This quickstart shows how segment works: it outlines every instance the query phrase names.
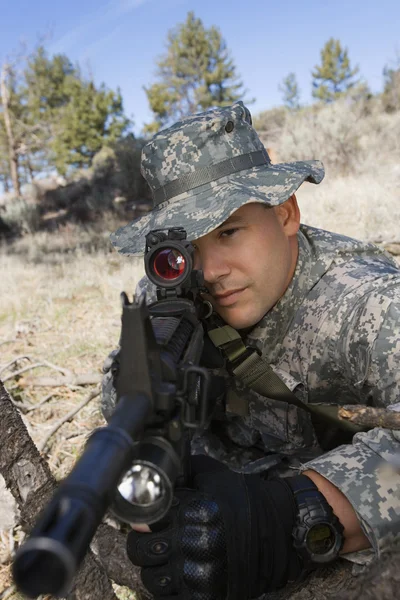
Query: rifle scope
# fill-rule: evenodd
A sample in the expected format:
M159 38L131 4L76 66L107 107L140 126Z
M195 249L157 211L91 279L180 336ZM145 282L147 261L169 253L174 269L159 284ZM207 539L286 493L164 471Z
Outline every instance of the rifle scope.
M186 240L186 231L181 227L177 227L166 230L159 229L150 231L146 236L145 270L149 280L159 288L166 290L176 289L179 295L181 290L193 290L202 288L203 284L203 280L201 272L193 269L193 257L194 249L190 241Z

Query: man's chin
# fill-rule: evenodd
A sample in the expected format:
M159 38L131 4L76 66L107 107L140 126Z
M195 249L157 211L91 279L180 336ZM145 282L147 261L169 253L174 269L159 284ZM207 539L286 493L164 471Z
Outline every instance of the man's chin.
M258 316L254 316L244 314L243 310L231 308L216 308L216 311L219 315L225 322L233 328L237 330L246 329L250 328L256 325L260 320Z

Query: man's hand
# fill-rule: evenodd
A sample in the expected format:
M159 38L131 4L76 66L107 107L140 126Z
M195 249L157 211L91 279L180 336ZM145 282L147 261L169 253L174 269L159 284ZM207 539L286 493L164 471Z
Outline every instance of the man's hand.
M127 548L129 557L134 564L142 567L142 579L144 586L156 597L172 597L177 592L179 598L203 600L218 600L226 597L226 562L226 543L222 518L215 501L211 498L191 490L179 490L175 499L175 505L171 511L169 524L160 531L156 528L151 533L145 534L134 531L129 534Z
M134 564L142 567L142 581L155 598L193 600L244 600L258 597L264 592L271 591L285 585L288 581L297 579L301 572L301 565L296 553L293 549L291 535L295 517L295 509L291 490L284 480L265 481L257 475L247 476L231 471L219 462L204 456L196 456L192 458L193 489L176 490L175 502L168 516L168 523L157 523L150 533L129 532L127 544L128 556Z

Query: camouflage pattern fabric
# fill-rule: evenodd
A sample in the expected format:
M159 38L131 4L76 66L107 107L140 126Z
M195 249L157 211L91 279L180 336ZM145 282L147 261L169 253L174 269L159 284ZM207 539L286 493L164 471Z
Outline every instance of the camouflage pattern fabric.
M302 225L298 234L299 256L294 276L283 297L243 339L248 345L256 348L286 384L302 401L311 403L350 404L357 403L396 409L400 407L400 270L390 258L373 245ZM340 489L352 504L363 529L371 542L372 549L345 557L362 564L400 541L400 474L392 468L400 453L400 433L379 428L355 435L351 443L343 443L330 426L315 429L308 413L292 405L263 397L222 372L227 382L227 393L216 402L214 414L207 427L193 439L192 452L212 455L237 471L288 476L313 468ZM112 242L121 254L134 255L144 253L145 235L153 228L185 227L190 241L212 232L242 205L255 202L276 206L286 201L305 180L319 184L325 173L319 160L272 165L266 151L251 124L251 114L241 101L229 107L219 108L189 117L158 133L143 147L141 169L153 193L153 208L150 213L121 228L111 236ZM103 412L107 417L116 401L112 376L117 360L109 358L103 382ZM147 301L155 300L155 293L146 280L141 280L137 292L148 291Z
M256 348L291 390L305 403L363 404L400 409L400 269L390 258L373 245L302 225L298 234L299 256L294 276L286 293L245 338L246 344ZM361 565L400 541L400 474L391 467L400 457L400 433L379 428L355 435L351 444L342 445L324 453L318 442L309 414L294 406L264 397L234 381L225 373L228 388L242 403L245 411L237 411L221 398L207 428L195 436L192 446L193 453L204 453L222 461L233 469L248 473L288 476L310 469L317 471L341 490L351 503L373 548L345 556ZM144 277L139 284L136 293L147 292L149 301L155 300L155 290ZM328 425L325 434L330 434Z
M142 149L141 170L151 189L154 200L153 210L116 231L111 237L111 242L120 253L131 255L143 254L145 249L145 234L152 229L182 226L187 232L188 240L194 240L212 231L243 205L256 202L276 206L287 200L305 180L317 184L324 178L324 168L320 161L303 161L272 165L265 149L251 123L250 111L240 101L229 107L219 108L185 118L169 128L159 132Z

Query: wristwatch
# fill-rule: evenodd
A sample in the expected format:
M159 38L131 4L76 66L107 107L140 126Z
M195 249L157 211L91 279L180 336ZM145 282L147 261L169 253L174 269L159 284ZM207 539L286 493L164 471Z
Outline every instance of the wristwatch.
M297 517L292 534L294 547L303 561L304 568L313 567L319 564L332 562L338 555L343 546L344 540L343 532L344 528L323 495L311 479L304 475L294 476L286 479L293 493L297 509Z

